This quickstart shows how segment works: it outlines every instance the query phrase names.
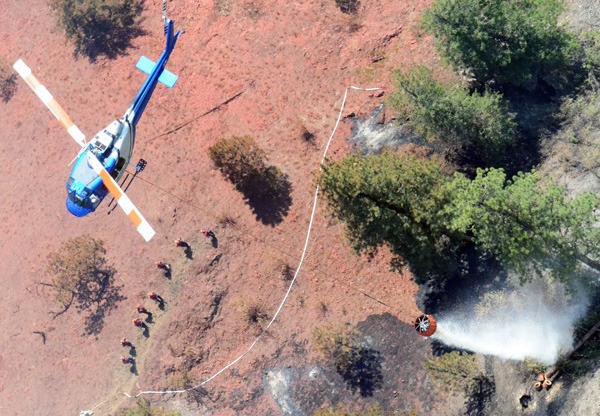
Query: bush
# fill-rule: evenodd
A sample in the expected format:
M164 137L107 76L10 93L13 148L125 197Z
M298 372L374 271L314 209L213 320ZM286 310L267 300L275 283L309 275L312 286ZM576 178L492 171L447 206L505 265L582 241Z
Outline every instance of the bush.
M251 325L261 325L265 322L269 320L269 318L267 314L261 306L256 304L252 304L244 307L244 316L247 323Z
M522 362L522 371L524 375L528 378L530 377L534 377L538 375L546 372L547 366L539 361L533 358L529 357L525 357Z
M438 386L456 391L469 390L480 374L479 366L475 360L474 354L462 353L457 351L453 351L440 357L427 359L424 364L429 376Z
M208 153L215 167L219 169L223 176L235 185L236 189L244 194L245 199L255 213L257 218L266 224L273 226L281 222L291 206L291 185L286 175L276 167L267 165L265 152L257 146L253 138L245 136L221 140L209 148Z
M125 409L117 412L117 416L181 416L180 412L174 411L169 411L159 408L152 406L148 400L138 398L136 401L136 407L132 409Z
M16 75L10 66L4 60L0 58L0 97L5 103L9 101L15 93L16 89Z
M105 55L109 58L113 58L122 53L130 46L130 41L143 33L140 27L143 0L51 0L51 7L57 11L58 25L65 33L68 39L73 40L75 47L75 56L84 55L93 61L100 55Z
M211 146L208 151L211 159L215 167L219 169L223 176L239 188L247 188L255 178L264 174L267 168L265 152L258 147L254 139L248 136L234 137L218 141L215 145Z
M189 374L189 371L185 369L178 370L170 376L167 382L168 389L183 390L192 388L194 384L193 380Z
M361 348L360 340L363 335L349 324L344 324L340 325L329 325L316 327L313 333L313 343L317 350L333 361L338 370L347 370L352 364L352 357L355 351Z
M419 414L416 410L412 409L405 410L401 411L396 411L392 413L385 412L380 405L377 405L368 409L364 411L359 412L355 412L348 410L345 406L341 405L337 405L334 409L321 409L314 412L313 416L388 416L386 415L395 416L419 416Z
M503 166L512 158L511 150L515 146L516 125L513 115L509 113L507 108L502 102L502 95L487 91L482 95L476 92L470 93L460 86L443 84L434 80L426 68L420 67L408 72L395 72L397 90L390 98L390 103L407 121L417 132L431 141L443 143L459 152L463 158L472 159L479 166Z
M336 4L340 9L343 13L352 14L352 13L356 13L360 4L359 0L335 0Z
M558 25L558 19L563 10L563 0L525 0L517 1L495 0L437 0L424 15L424 27L436 37L436 44L440 53L455 69L470 71L481 84L495 83L509 86L524 87L532 91L541 81L558 90L571 83L580 75L574 65L580 57L581 45L574 37Z

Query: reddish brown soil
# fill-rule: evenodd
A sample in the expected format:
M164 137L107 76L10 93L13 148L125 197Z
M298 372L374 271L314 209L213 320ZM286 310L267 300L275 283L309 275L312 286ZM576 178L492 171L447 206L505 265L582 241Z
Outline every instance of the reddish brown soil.
M165 388L167 367L179 368L184 347L203 350L201 361L189 373L199 383L246 349L258 331L244 321L244 308L257 303L271 317L288 287L276 269L283 263L297 267L308 223L319 160L338 113L346 85L379 86L390 92L390 69L434 61L430 39L419 32L418 19L428 0L386 2L363 0L356 16L343 15L332 0L310 0L305 2L220 0L170 2L170 15L185 32L173 53L168 67L181 77L173 91L159 85L138 127L133 163L142 156L149 165L127 193L158 232L154 239L146 245L119 210L107 217L107 201L88 218L76 219L66 212L64 183L77 147L21 79L16 94L2 108L2 150L0 154L0 277L4 294L0 309L0 415L72 415L103 402L95 414L108 414L126 399L122 392ZM316 216L308 257L285 308L270 331L235 368L235 378L229 370L207 386L222 397L208 406L217 414L248 413L232 410L230 391L247 398L261 381L262 361L292 341L306 344L314 327L326 322L357 322L374 313L390 312L407 323L418 313L413 297L417 287L408 276L390 272L385 254L369 262L355 255L344 240L342 225L331 223L321 203ZM73 49L58 30L46 0L1 1L0 57L11 63L22 57L89 138L123 113L145 77L133 67L141 54L156 59L163 47L160 1L146 1L143 26L148 35L135 39L128 55L91 64L86 58L73 59ZM98 336L84 334L84 316L73 310L53 320L49 313L57 308L50 294L36 284L44 279L45 257L68 239L85 233L104 240L124 299L106 317ZM234 135L251 135L267 153L270 161L288 175L293 187L291 208L281 223L273 227L258 222L241 195L212 168L205 150L219 139ZM168 303L164 313L146 300L145 304L157 312L147 340L131 324L135 306L150 289L162 293ZM344 112L365 115L385 98L375 93L351 92ZM119 359L124 352L118 340L125 335L136 343L138 376L132 375ZM329 156L338 157L347 151L344 140L351 123L343 121ZM254 414L280 414L266 394L254 407ZM160 258L173 264L172 280L164 279L153 263ZM189 261L172 242L179 236L192 245L194 257ZM223 291L224 295L211 325L200 325L211 313L214 296ZM316 147L307 146L301 139L301 125L316 135ZM220 240L214 249L199 229L212 228ZM297 359L301 363L315 356L310 344ZM236 225L222 228L217 221L227 215L235 219ZM33 331L46 331L46 345ZM207 266L218 254L223 254L213 266ZM240 93L237 98L219 108L220 104Z

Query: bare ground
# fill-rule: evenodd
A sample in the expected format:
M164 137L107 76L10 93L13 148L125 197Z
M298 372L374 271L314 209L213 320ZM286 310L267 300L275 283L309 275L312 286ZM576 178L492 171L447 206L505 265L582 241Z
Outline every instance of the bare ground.
M189 355L196 358L188 374L199 383L245 350L260 330L243 319L246 306L258 304L270 318L288 287L280 272L281 264L297 267L309 218L314 181L323 147L332 130L346 85L381 86L385 94L350 92L345 114L367 115L390 91L390 70L418 63L436 63L429 38L421 34L416 23L428 1L389 2L363 1L356 16L341 13L333 0L303 1L196 1L170 2L170 15L185 31L168 66L181 77L173 91L159 86L139 125L134 157L147 159L148 167L127 192L158 232L150 244L145 244L118 210L107 217L107 201L90 217L78 220L66 213L64 183L77 147L21 80L15 95L2 108L0 204L0 279L6 295L0 306L0 413L4 415L71 415L98 405L94 414L110 414L128 399L121 393L168 387L170 371L188 365ZM315 325L343 321L357 323L372 314L390 313L400 322L409 323L418 312L413 298L417 288L409 276L390 272L385 253L371 261L355 256L345 243L342 225L331 223L321 204L317 213L308 257L290 298L274 326L245 358L210 384L202 406L188 404L186 396L162 397L167 405L180 408L184 414L281 414L271 395L263 394L263 370L277 367L276 356L285 357L286 365L309 366L317 359L308 341ZM148 34L134 40L128 55L112 60L73 59L72 48L56 28L53 15L45 0L2 0L0 56L11 63L22 57L89 137L122 114L145 78L133 67L141 53L155 59L162 50L161 2L146 1L143 28ZM36 283L44 280L45 257L67 239L86 233L104 240L124 299L100 321L95 334L85 333L85 316L71 311L53 320L48 312L57 309L50 294ZM219 139L236 135L252 135L267 152L270 161L291 178L291 205L267 222L263 212L254 212L210 164L205 150ZM135 304L141 302L156 313L147 338L131 326ZM118 360L124 352L118 340L125 336L136 344L137 376ZM350 121L343 121L329 156L338 157L348 151L343 138L351 129ZM143 296L154 289L168 301L162 312ZM172 279L165 279L153 264L157 259L172 263ZM172 243L178 236L188 241L194 253L190 260ZM213 228L219 241L216 249L199 233L201 228ZM307 145L301 138L304 127L315 135L315 146ZM235 225L219 224L226 216L234 220ZM410 389L394 383L401 395ZM46 332L46 344L35 331Z

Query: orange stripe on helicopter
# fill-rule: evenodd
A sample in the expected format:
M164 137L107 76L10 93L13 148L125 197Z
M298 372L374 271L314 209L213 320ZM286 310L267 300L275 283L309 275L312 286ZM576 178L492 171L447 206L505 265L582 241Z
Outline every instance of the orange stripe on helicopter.
M67 114L58 103L56 100L52 99L47 105L49 108L55 115L66 130L67 130L74 124L70 118Z
M119 187L115 185L109 173L104 169L102 169L99 173L104 184L115 199L118 201L121 197L123 195Z
M42 85L33 74L31 74L25 78L25 80L34 91L39 89Z
M135 210L132 210L129 214L128 216L136 228L142 223L142 219L141 218Z

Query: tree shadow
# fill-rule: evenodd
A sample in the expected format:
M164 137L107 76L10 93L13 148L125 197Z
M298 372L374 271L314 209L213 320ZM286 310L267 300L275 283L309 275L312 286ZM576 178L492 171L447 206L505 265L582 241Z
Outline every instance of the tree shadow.
M381 364L383 360L379 351L366 347L360 347L352 348L348 362L344 365L337 365L336 367L338 372L342 377L345 383L349 386L353 393L358 390L360 395L364 397L372 396L375 390L381 388L383 383L382 366Z
M247 181L245 186L237 187L243 193L245 201L249 205L257 220L261 221L265 225L275 226L282 222L284 218L287 214L292 203L291 193L292 187L287 175L282 173L278 168L270 165L262 174L258 175Z
M496 386L494 380L482 375L476 377L472 386L467 390L466 409L465 415L484 415L486 407L490 403L496 392Z
M104 325L104 319L112 310L116 308L118 303L127 298L120 293L124 285L115 285L114 281L115 269L109 266L101 270L96 270L93 277L88 280L84 279L80 282L75 300L77 310L80 312L90 312L85 318L84 334L97 336L101 331Z
M133 47L132 40L137 37L148 34L141 26L144 19L141 15L143 10L143 1L131 1L124 6L120 5L105 5L103 10L99 11L95 6L89 6L87 10L81 9L78 14L68 10L61 10L62 17L61 22L65 29L69 38L73 40L75 49L73 53L75 57L84 56L92 63L96 62L98 58L102 56L110 59L114 59L121 55L125 55L128 49Z
M188 401L199 404L203 404L207 403L206 399L208 398L211 402L214 402L206 389L200 386L196 386L187 391L188 395Z

